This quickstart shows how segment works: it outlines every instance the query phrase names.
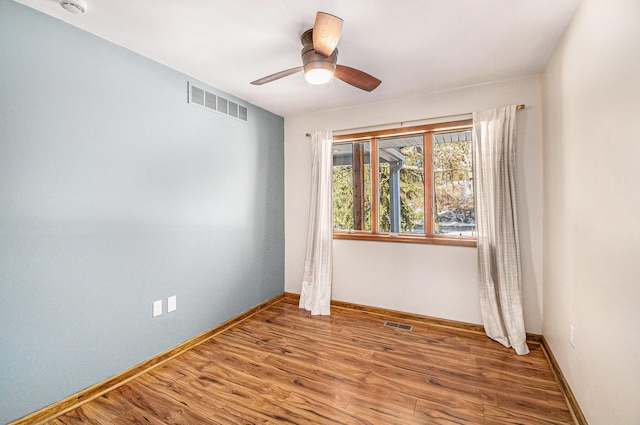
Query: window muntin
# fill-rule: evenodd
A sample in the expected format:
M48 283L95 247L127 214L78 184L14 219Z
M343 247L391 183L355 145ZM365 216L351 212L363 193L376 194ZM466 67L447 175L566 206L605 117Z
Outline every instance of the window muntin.
M334 137L334 238L394 241L475 246L475 212L473 208L473 190L471 160L471 119L423 126L337 136Z

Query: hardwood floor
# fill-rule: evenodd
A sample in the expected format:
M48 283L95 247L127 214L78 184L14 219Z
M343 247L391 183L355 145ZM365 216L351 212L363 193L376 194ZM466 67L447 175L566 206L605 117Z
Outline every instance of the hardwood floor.
M573 424L572 415L539 344L530 344L531 354L517 357L514 352L476 333L337 307L333 307L331 316L313 317L285 299L236 326L156 368L90 402L47 423L51 425L76 424L363 424ZM383 327L384 320L413 324L412 332Z

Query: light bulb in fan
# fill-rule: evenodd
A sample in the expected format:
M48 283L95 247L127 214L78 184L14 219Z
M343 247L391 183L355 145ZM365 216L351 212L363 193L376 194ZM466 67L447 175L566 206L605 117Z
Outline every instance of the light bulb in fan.
M326 84L331 81L333 77L333 73L331 70L324 68L314 68L305 72L305 80L309 83L315 85L319 85Z

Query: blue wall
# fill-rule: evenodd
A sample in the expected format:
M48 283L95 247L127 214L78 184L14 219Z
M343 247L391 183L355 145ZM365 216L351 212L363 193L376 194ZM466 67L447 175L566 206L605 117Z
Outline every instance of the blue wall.
M0 423L13 420L85 388L134 365L284 291L283 119L120 47L9 0L0 0L0 395ZM188 80L248 107L249 123L187 104ZM152 319L152 300L164 299L164 315ZM166 313L166 297L177 294L178 311Z

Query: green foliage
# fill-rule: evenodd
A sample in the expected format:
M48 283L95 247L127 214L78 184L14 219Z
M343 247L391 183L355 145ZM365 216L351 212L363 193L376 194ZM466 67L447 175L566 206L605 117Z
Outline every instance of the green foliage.
M353 211L353 185L352 166L333 166L333 228L343 230L353 229L354 224Z

